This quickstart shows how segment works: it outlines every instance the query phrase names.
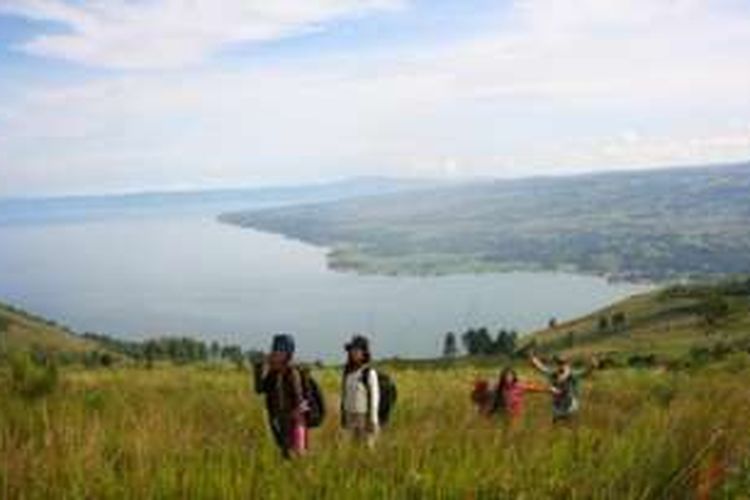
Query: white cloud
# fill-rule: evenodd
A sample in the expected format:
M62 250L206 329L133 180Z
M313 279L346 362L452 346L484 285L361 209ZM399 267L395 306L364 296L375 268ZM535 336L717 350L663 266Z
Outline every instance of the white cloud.
M26 98L6 105L5 125L0 123L0 170L5 176L3 190L13 192L30 186L66 190L211 183L264 183L372 173L403 175L517 175L745 160L750 158L750 15L730 0L518 0L501 27L457 42L406 46L377 52L326 55L276 62L274 66L229 71L215 68L174 72L124 73L72 86L29 90Z
M103 0L87 2L73 2L62 0L4 0L0 5L0 11L25 16L29 18L60 23L68 29L68 33L42 34L21 46L22 50L35 55L64 59L93 66L123 69L145 69L179 67L202 62L227 45L245 42L264 42L283 38L318 29L327 22L341 18L355 16L374 10L397 9L403 6L401 0L162 0L153 1Z

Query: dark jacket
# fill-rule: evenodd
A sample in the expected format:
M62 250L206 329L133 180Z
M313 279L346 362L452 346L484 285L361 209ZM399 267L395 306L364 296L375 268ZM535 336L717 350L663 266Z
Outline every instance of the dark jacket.
M265 394L267 412L271 419L290 419L294 410L301 408L304 400L303 384L300 371L291 365L280 371L264 371L262 364L254 364L253 369L256 394Z

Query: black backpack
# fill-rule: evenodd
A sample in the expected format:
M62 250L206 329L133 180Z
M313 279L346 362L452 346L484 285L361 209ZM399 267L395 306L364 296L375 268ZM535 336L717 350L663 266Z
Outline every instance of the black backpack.
M384 425L388 424L392 412L397 400L397 388L395 383L389 375L379 370L375 370L378 380L380 392L380 398L378 412L378 419L380 424ZM369 385L368 381L370 370L374 370L372 367L363 370L362 381L369 392Z
M304 396L308 406L307 412L305 413L306 421L307 428L316 428L321 426L325 418L326 412L324 396L320 386L310 373L309 369L301 368L300 371Z

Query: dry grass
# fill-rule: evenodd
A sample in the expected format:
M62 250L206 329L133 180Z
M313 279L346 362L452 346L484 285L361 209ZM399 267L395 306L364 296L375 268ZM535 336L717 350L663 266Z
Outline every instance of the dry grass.
M393 373L401 394L392 428L385 431L375 453L351 444L337 429L338 416L331 412L323 429L313 431L313 453L306 459L289 464L281 461L268 436L261 401L250 393L248 375L228 368L189 367L125 368L108 371L65 370L58 390L43 400L28 401L0 389L0 498L348 498L359 496L370 498L691 498L700 488L705 471L719 463L720 477L731 464L740 464L750 441L746 428L750 413L750 389L744 381L750 374L750 362L744 353L718 367L693 374L626 370L600 372L584 384L584 408L574 426L551 425L546 395L529 396L526 417L516 429L477 417L467 399L473 378L495 374L469 367L428 371L399 370ZM330 395L338 388L338 374L330 369L316 373ZM329 409L337 408L336 397L330 396Z

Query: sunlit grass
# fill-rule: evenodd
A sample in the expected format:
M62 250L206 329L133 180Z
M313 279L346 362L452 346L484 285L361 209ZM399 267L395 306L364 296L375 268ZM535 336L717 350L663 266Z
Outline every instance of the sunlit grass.
M251 394L248 374L228 368L174 367L168 366L92 371L69 369L62 371L60 385L52 395L32 401L11 393L4 383L0 401L0 498L143 498L349 498L357 495L385 498L494 498L506 496L533 498L690 498L697 491L703 472L712 464L721 463L721 470L740 463L749 443L750 389L744 380L750 375L750 364L745 354L699 373L622 370L599 372L584 384L584 406L578 422L570 426L552 425L546 395L528 396L526 418L515 428L476 417L467 396L475 376L494 376L494 371L469 367L441 370L394 370L401 394L392 427L385 431L374 453L350 443L338 430L337 402L338 373L331 369L316 373L326 389L330 413L323 428L313 431L313 453L303 460L291 463L281 461L268 436L261 400Z

